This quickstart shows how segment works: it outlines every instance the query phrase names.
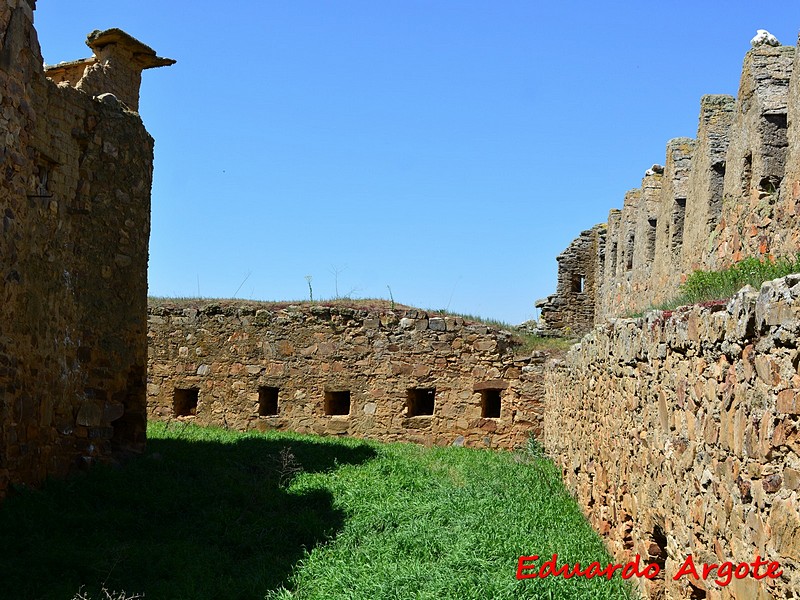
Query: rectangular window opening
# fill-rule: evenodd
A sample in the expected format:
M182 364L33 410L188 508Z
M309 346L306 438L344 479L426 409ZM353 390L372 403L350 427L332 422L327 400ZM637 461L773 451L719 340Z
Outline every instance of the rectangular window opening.
M611 260L610 267L610 274L612 277L616 275L617 268L618 254L618 243L613 241L611 252L607 260Z
M324 405L325 415L333 416L340 415L349 415L350 411L350 393L349 389L344 391L325 391L324 396Z
M725 174L726 170L726 164L724 160L712 163L710 182L710 196L708 220L709 231L714 232L722 211L722 206Z
M686 198L675 198L672 216L672 224L671 247L674 254L679 254L682 246L686 207Z
M278 401L279 387L260 386L258 390L258 412L259 416L273 416L278 415Z
M752 154L748 154L743 158L742 177L742 194L745 198L749 196L752 183Z
M199 388L189 388L187 389L175 388L173 398L173 413L175 417L188 416L195 416L197 412L199 393Z
M633 266L633 259L635 243L635 237L633 232L628 234L625 252L625 267L628 271L632 270Z
M481 414L482 418L500 418L501 410L501 389L486 389L481 391Z
M581 274L577 274L573 276L572 283L572 292L577 293L583 293L585 288L585 276Z
M435 388L412 388L407 391L407 416L411 417L420 416L429 416L434 414Z
M656 245L657 219L653 218L648 220L647 245L647 259L650 263L654 261Z

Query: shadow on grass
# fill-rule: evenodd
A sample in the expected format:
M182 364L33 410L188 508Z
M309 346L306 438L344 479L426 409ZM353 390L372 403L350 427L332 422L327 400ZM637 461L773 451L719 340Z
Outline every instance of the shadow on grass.
M334 507L330 492L320 489L286 490L278 484L287 473L286 454L291 453L304 472L331 471L344 464L361 464L376 454L367 444L335 445L320 441L247 437L229 443L175 439L150 439L147 454L120 469L99 467L64 482L50 482L43 491L17 493L0 506L0 597L23 599L71 599L83 584L88 592L95 593L103 582L109 590L143 593L150 599L263 598L268 591L285 583L298 561L315 546L335 537L342 527L346 516Z

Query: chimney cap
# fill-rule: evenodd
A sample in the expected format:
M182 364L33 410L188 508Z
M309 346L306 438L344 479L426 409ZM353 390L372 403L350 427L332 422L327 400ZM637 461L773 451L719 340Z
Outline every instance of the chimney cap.
M96 53L103 49L106 45L115 44L126 47L132 54L136 63L140 68L145 69L165 66L169 66L176 63L175 59L166 58L157 56L155 51L150 47L118 28L113 28L102 31L98 30L93 31L87 37L86 44Z

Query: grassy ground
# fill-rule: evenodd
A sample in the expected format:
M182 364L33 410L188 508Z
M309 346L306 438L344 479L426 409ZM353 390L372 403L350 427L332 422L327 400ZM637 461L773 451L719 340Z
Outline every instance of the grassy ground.
M757 291L764 282L800 272L800 254L792 258L781 258L774 260L761 259L754 257L747 258L725 269L717 271L696 271L689 275L686 280L679 288L679 294L673 299L653 308L660 310L671 310L681 306L709 302L724 301L729 299L744 286L751 284ZM643 312L636 312L629 316L641 316Z
M0 576L3 597L25 599L71 599L82 586L87 598L100 598L100 588L144 594L147 599L381 599L628 598L620 579L514 579L519 555L558 553L560 562L610 562L600 541L562 486L555 466L530 452L509 453L457 448L434 448L282 434L247 435L212 429L156 424L150 427L149 454L121 468L98 468L65 482L52 482L40 492L20 491L7 499L0 510Z

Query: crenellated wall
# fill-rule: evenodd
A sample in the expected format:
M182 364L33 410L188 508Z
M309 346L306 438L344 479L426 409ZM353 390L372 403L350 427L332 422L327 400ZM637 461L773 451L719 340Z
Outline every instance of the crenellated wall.
M764 284L759 292L747 287L727 304L686 307L673 313L654 311L639 319L615 319L598 326L567 354L565 361L549 365L545 377L545 446L562 468L564 478L598 531L605 535L609 550L623 563L640 553L647 562L665 560L665 576L656 581L638 580L647 598L734 598L742 600L796 598L800 593L800 373L800 274ZM774 579L736 578L727 586L685 578L671 580L690 554L696 563L751 562L758 556L779 563L784 576Z
M321 434L345 434L380 440L511 448L523 445L531 434L542 434L542 372L545 354L519 351L519 341L507 332L456 317L431 314L416 309L315 304L279 305L242 301L152 302L149 308L149 417L156 419L174 419L246 430L278 429Z
M693 270L717 270L750 256L777 257L797 254L800 244L800 153L797 149L800 124L800 69L793 69L798 59L795 47L760 44L746 53L737 97L703 96L696 139L678 138L667 143L665 166L655 165L646 173L639 188L626 193L622 209L610 211L603 241L604 253L583 254L582 261L594 261L594 267L580 267L598 274L593 297L587 299L594 306L593 323L602 323L606 318L639 312L678 295L678 287ZM559 259L559 282L556 293L541 304L543 323L553 332L589 330L584 319L588 301L565 292L561 280L571 276L572 265ZM574 243L584 248L602 247L587 239L584 231ZM601 225L591 231L603 231Z
M0 217L2 221L0 281L0 499L11 484L35 485L49 476L60 476L81 465L144 448L146 420L146 318L147 268L153 145L137 114L126 110L111 97L99 101L65 83L57 85L46 78L33 21L34 1L0 0L0 130L4 135L0 153Z
M679 138L668 142L665 165L649 168L639 188L626 193L622 209L611 209L605 231L605 252L591 255L592 242L584 231L577 240L598 275L594 291L594 327L563 360L545 366L545 447L561 466L567 483L620 563L638 555L665 568L658 580L636 579L645 598L779 599L800 597L800 304L800 275L765 283L759 292L746 288L728 302L649 312L639 319L620 318L679 296L679 286L693 270L720 270L748 256L771 258L798 254L800 242L800 55L794 47L760 44L746 53L737 97L703 96L696 139ZM779 563L782 576L733 578L723 587L710 579L673 578L690 555L697 565L750 562L758 557ZM556 334L573 326L568 318L552 319L556 306L559 317L575 315L576 297L562 292L561 281L570 267L559 259L559 288L542 309L543 320ZM586 326L583 317L573 324Z

